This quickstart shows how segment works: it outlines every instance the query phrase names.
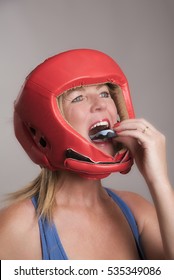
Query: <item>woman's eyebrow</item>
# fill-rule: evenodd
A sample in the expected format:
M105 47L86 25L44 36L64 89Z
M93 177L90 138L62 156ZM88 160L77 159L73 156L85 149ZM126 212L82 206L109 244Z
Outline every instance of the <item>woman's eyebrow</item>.
M68 97L69 96L76 91L81 91L85 88L81 87L76 87L78 88L71 89L66 92L65 91L65 96Z
M73 93L73 92L78 91L83 91L85 87L83 86L82 86L72 89L69 90L65 93L66 97ZM98 84L100 85L96 85L96 89L98 90L103 87L107 87L107 85L103 84Z
M107 85L105 84L100 84L96 86L96 89L100 89L102 87L107 87Z

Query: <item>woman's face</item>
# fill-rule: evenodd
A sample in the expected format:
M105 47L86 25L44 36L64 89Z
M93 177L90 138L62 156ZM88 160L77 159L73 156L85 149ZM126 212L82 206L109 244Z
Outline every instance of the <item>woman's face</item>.
M71 90L65 93L62 97L62 108L63 114L65 118L72 127L80 134L89 141L96 145L100 149L106 153L114 156L114 150L112 140L108 140L92 141L90 138L90 134L93 134L108 127L112 129L114 125L117 121L117 110L114 102L110 95L109 88L105 85L93 85L91 86L86 86Z

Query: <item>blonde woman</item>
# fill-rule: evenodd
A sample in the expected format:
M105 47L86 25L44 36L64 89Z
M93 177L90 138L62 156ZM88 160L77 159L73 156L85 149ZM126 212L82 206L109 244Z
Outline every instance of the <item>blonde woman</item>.
M134 113L128 85L125 75L115 61L107 55L97 50L85 49L77 49L64 52L48 59L37 67L33 71L27 78L15 102L14 119L14 125L16 137L33 162L41 166L41 173L32 183L12 195L12 203L0 212L0 259L107 259L123 259L127 260L140 259L174 259L174 248L173 244L174 228L173 214L174 210L174 193L168 178L166 158L165 137L144 119L136 119ZM116 191L102 186L101 180L114 172L128 173L133 163L133 158L146 182L154 202L154 206L137 194L119 190L122 186L118 186Z

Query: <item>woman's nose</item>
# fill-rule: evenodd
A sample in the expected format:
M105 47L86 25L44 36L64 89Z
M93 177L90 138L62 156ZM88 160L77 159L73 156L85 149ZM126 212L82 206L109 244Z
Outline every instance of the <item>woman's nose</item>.
M91 103L91 112L100 111L105 110L106 108L106 100L102 99L104 98L98 97L94 99L93 99Z

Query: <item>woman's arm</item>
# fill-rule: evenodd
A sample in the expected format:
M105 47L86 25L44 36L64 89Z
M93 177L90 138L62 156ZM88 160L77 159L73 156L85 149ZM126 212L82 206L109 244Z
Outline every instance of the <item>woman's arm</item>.
M167 172L166 149L165 137L149 123L143 119L130 119L122 122L115 129L118 136L115 141L122 142L128 147L132 154L139 170L143 176L147 184L153 199L156 210L164 250L164 254L166 259L174 259L174 245L173 241L174 235L174 220L173 216L174 210L174 191L170 183ZM149 223L152 223L151 218L149 215ZM148 226L148 221L146 221L146 222ZM146 232L145 228L143 232Z

